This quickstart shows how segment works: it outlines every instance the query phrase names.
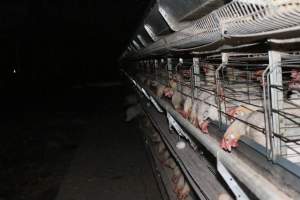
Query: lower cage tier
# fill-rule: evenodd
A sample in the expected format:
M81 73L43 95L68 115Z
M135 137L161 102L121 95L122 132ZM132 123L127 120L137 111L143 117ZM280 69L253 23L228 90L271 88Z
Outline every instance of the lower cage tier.
M145 123L143 119L143 124L148 124L148 126L142 126L142 130L145 136L146 149L149 149L150 157L154 160L156 171L164 183L164 189L169 195L170 199L181 199L176 193L176 185L180 187L180 183L176 182L182 176L190 191L188 194L186 199L219 199L220 196L226 196L230 199L232 199L231 195L232 195L224 182L213 166L205 157L203 152L195 152L187 143L184 149L177 149L178 142L185 142L174 133L170 133L168 127L163 124L157 123L151 114L151 110L147 115L147 120L151 120Z

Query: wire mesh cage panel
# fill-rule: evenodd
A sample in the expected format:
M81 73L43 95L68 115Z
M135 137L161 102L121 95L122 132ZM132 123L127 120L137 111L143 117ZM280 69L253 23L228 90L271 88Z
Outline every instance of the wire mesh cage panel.
M268 53L265 54L229 54L227 62L222 69L221 74L221 80L223 88L224 93L224 97L228 99L233 104L239 105L242 104L248 104L257 108L254 109L258 109L263 106L262 101L262 84L261 75L263 71L268 65Z
M145 60L144 63L145 61L146 70L146 74L149 79L154 80L155 78L155 69L154 60Z
M221 57L218 55L214 56L198 58L194 58L193 73L193 82L194 87L193 98L193 105L190 119L191 123L201 129L204 133L208 133L208 124L211 122L215 122L219 121L219 105L217 89L216 75L216 71L218 67L221 63Z
M191 59L184 59L180 58L179 61L178 65L176 67L176 73L177 73L182 77L179 79L179 83L181 86L180 88L182 93L187 96L191 96L191 92L193 87L192 84L192 72L193 60Z
M268 35L276 33L285 32L293 30L299 30L300 26L300 7L299 0L279 0L273 1L263 0L259 1L255 0L236 0L217 10L216 13L220 19L223 32L223 34L232 37L246 37L260 35Z
M142 83L148 85L146 86L151 86L151 80L154 80L155 78L155 69L154 60L141 60L140 62L139 60L139 65L138 76L140 77L138 77Z
M174 75L175 77L176 71L176 70L178 66L180 63L179 64L179 59L177 58L167 58L167 68L169 76L169 79L173 79Z
M142 60L138 61L138 62L136 66L136 76L137 80L144 84L148 83L147 82L147 74L149 73L149 69L147 67L148 65L146 60Z
M214 55L205 57L200 60L200 87L210 89L211 91L215 91L217 86L216 85L216 71L219 66L222 62L221 57L221 55L217 54L219 55Z
M272 152L278 152L281 156L296 164L300 164L300 52L294 52L292 53L285 53L281 54L281 60L280 64L276 64L273 69L271 69L267 77L268 81L269 100L270 110L269 118L272 119L271 123L272 133L274 137L272 139ZM277 77L274 77L274 73L277 73ZM277 151L273 148L278 148Z
M171 85L175 86L176 84L176 90L171 100L172 104L173 104L174 108L180 112L184 118L188 118L189 115L191 111L192 103L192 93L193 89L192 80L192 72L193 60L191 59L185 59L179 58L178 61L177 65L173 65L173 79Z
M177 87L177 91L182 93L185 95L190 95L190 92L192 87L191 83L192 83L191 69L192 65L193 64L191 59L173 58L168 58L168 65L169 77L172 81L176 82Z
M167 59L162 58L160 59L155 59L155 67L156 71L155 72L156 76L155 77L156 81L157 81L164 85L168 85L169 79L168 68Z
M227 129L225 134L237 138L243 137L248 139L254 144L259 144L265 148L267 144L266 135L266 125L264 107L263 85L262 74L269 64L269 60L268 53L249 54L245 53L230 53L228 54L223 54L223 65L219 68L217 76L218 78L218 84L220 95L221 122L223 127Z

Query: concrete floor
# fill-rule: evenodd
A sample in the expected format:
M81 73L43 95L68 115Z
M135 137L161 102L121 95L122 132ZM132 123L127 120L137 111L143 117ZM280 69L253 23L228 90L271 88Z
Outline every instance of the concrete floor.
M124 122L123 113L121 102L112 101L108 98L104 107L98 106L98 114L92 120L83 138L82 143L78 149L72 162L69 171L66 175L62 183L59 191L56 200L97 200L101 199L116 200L122 199L141 200L161 200L160 193L153 176L151 167L146 155L142 142L141 137L136 125ZM106 97L110 96L107 93Z

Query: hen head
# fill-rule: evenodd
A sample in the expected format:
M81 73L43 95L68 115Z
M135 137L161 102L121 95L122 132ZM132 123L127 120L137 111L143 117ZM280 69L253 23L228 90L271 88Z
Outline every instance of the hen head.
M234 148L238 147L238 143L240 136L240 134L229 128L224 135L224 136L222 140L220 145L222 149L226 150L230 152L231 152L232 148Z
M251 110L243 106L235 106L237 107L230 108L227 112L228 116L229 114L229 119L233 120L234 119L240 116L244 116L246 114L252 112Z
M163 95L169 98L171 98L173 95L173 90L171 88L167 87L166 87L163 92L165 94Z
M300 71L299 71L295 69L294 69L292 70L291 71L291 75L290 75L293 81L300 81Z

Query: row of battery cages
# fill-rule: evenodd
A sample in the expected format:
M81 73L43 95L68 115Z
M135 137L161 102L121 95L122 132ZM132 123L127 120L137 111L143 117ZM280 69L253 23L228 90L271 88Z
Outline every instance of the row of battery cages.
M269 59L270 57L269 53L227 53L225 59L219 54L194 59L190 58L166 58L142 61L143 70L151 80L156 80L162 84L167 85L170 79L176 80L176 74L180 74L182 78L177 84L177 90L182 93L185 98L191 98L193 103L200 102L202 107L215 107L218 111L218 116L211 116L213 123L225 131L236 119L243 123L245 128L251 128L263 135L266 138L260 141L256 140L251 141L251 136L246 140L250 146L263 150L270 159L275 155L285 158L296 164L300 164L300 53L285 53L281 54L281 62L270 71ZM251 112L260 113L255 120L248 121L244 116L232 116L230 111L238 107L242 107Z
M277 155L290 161L296 164L300 164L300 53L281 53L281 64L274 63L270 73L270 57L269 53L226 53L224 58L219 54L195 59L173 59L169 60L169 74L171 69L173 74L179 73L183 78L178 89L186 98L192 97L193 104L198 101L204 109L211 107L218 109L219 113L210 115L213 123L222 129L226 129L236 120L244 124L244 128L251 134L245 139L249 145L262 151L270 159L274 160ZM246 115L232 115L231 111L239 107L245 109ZM250 117L252 113L255 113L255 120Z

